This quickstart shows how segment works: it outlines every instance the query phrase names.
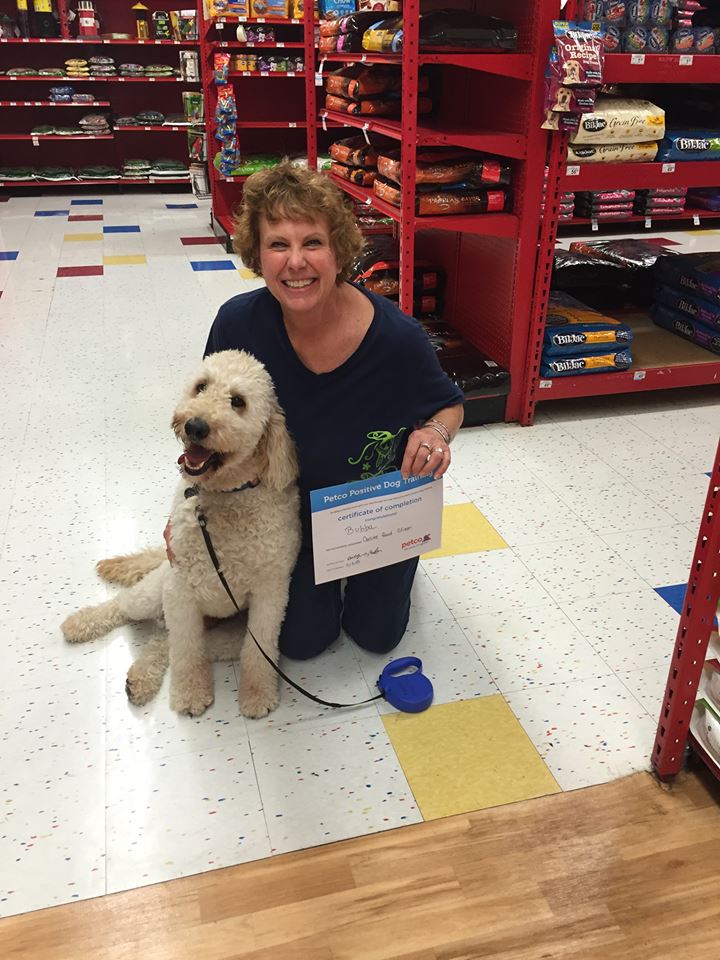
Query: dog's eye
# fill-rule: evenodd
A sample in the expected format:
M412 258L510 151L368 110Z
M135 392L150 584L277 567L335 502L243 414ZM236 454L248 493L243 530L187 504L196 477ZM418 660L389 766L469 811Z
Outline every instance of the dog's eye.
M243 397L238 395L234 395L231 399L231 405L236 408L244 408L246 405L245 401Z
M207 384L204 382L200 382L196 387L196 394L198 394L206 390Z

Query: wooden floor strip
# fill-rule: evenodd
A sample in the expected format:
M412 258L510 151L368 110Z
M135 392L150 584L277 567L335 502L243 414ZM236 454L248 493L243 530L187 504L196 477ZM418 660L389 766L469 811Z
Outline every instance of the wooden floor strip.
M649 960L715 955L720 919L720 788L707 773L684 774L669 791L646 773L609 784L421 824L93 900L0 920L0 957L9 960L353 960Z

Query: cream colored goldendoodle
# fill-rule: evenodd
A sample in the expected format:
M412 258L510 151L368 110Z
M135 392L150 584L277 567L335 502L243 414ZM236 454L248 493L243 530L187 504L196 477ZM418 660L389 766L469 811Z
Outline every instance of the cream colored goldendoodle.
M243 351L224 351L207 357L175 410L171 426L186 448L179 460L182 478L175 495L171 514L170 545L174 558L173 566L158 549L106 561L98 567L104 578L133 584L102 605L87 607L66 619L61 628L69 642L92 640L127 622L164 617L168 632L171 708L198 716L214 701L212 673L205 641L203 617L226 619L236 612L210 559L197 517L202 512L221 568L240 608L247 608L248 627L271 658L277 664L278 638L287 603L290 578L300 545L299 500L296 483L298 469L295 449L267 371L256 359ZM279 705L278 676L247 634L240 649L240 711L247 717L262 717ZM128 673L128 694L134 702L142 702L158 689L166 663L161 637ZM221 650L214 659L228 654Z

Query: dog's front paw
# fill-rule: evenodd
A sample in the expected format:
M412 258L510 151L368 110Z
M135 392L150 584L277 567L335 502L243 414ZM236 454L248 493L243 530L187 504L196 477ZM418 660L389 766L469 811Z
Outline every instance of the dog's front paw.
M214 694L212 686L196 684L192 686L171 686L170 695L170 704L172 709L181 714L187 714L194 717L199 716L214 702Z
M153 699L159 689L159 685L154 678L149 678L134 664L129 668L126 680L125 689L128 699L134 706L143 706Z
M88 615L88 609L82 609L66 618L61 625L61 630L66 640L72 643L83 643L97 638L103 634L98 631L97 623Z
M280 700L277 684L269 688L257 684L249 683L245 684L241 680L239 693L240 711L245 718L260 719L273 711L278 707Z

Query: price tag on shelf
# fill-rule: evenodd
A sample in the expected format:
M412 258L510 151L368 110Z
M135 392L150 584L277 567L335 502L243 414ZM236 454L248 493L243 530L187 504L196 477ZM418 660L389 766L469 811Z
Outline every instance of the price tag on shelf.
M552 388L553 382L552 380L539 380L539 389L548 389Z
M365 123L366 124L363 124L362 130L366 143L370 144L370 140L368 134L369 124Z
M645 61L645 54L640 53L636 53L631 55L631 65L644 65Z
M154 77L149 77L147 78L149 82L155 82L156 78Z
M42 43L46 43L47 41L47 39L45 38L39 38L39 42Z
M259 71L261 77L268 77L269 75L269 71Z
M12 107L17 106L17 102L13 101L10 101L10 106Z
M296 74L294 71L287 71L285 75L293 77L297 75Z
M326 115L324 113L321 117L322 126L323 132L327 132L328 127L327 129Z
M633 378L634 381L643 381L646 377L646 370L638 370L634 371Z
M289 128L297 128L297 122L289 122L288 125Z
M162 41L160 40L156 40L153 42L157 45L161 44Z
M33 136L32 139L32 143L35 147L39 146L39 139L37 136Z
M150 126L145 126L143 127L144 131L151 131L152 129L152 127Z
M266 18L262 18L258 17L260 18L256 18L255 22L260 23L264 23L266 22Z
M118 82L125 82L126 78L124 77L119 77L115 78Z
M363 53L361 56L360 61L361 63L365 63L367 60L367 55Z
M578 176L580 173L580 166L578 165L566 166L566 176Z
M679 55L679 66L692 66L694 59L693 55Z
M298 24L302 21L298 20L300 19L295 18L291 19L291 23L296 24Z
M662 163L662 173L665 174L674 173L676 168L675 163Z
M650 217L646 217L644 223L646 229L651 229L652 227L652 221Z
M145 44L145 40L143 39L138 39L138 41L137 41L139 45L143 45Z
M285 46L285 42L278 41L275 45L278 48L284 48Z
M599 228L598 220L596 219L592 219L591 222L591 229L593 232L597 232Z
M693 217L693 223L695 227L700 226L700 217L698 214L694 214Z

